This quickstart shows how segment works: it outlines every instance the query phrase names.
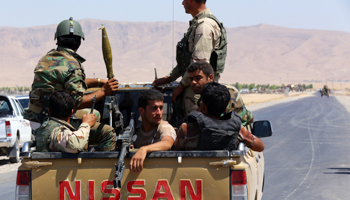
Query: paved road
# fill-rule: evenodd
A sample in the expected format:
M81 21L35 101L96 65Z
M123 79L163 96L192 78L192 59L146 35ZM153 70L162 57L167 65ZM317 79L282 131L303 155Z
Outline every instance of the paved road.
M10 200L15 199L16 181L15 183L16 179L17 171L10 171L12 172L2 173L0 175L0 199L6 200Z
M328 97L312 96L295 101L289 102L258 110L253 112L256 120L263 119L268 119L273 123L274 133L273 137L263 139L265 146L264 154L265 158L265 187L263 197L264 200L271 200L298 199L302 200L339 199L350 199L350 116L343 105L339 103L334 96Z

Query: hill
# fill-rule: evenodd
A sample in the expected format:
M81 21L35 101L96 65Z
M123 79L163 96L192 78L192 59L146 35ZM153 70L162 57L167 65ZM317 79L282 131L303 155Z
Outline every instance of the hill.
M221 82L230 83L251 83L290 84L303 83L324 84L327 77L329 85L331 79L341 81L345 84L350 80L350 72L346 64L350 62L350 34L346 32L333 31L294 29L261 24L255 26L232 28L227 28L228 40L228 52L226 66ZM83 41L78 53L87 60L84 64L87 77L107 77L101 49L101 33L98 29L102 23L106 26L112 49L114 72L119 82L142 82L154 80L154 68L157 68L158 77L164 76L171 70L175 56L175 45L187 30L188 24L183 22L174 22L174 32L172 22L121 22L90 19L80 20L85 34L85 41ZM0 67L2 71L0 75L0 86L30 85L33 79L33 70L39 59L49 50L55 48L54 34L56 25L49 25L25 28L0 27Z

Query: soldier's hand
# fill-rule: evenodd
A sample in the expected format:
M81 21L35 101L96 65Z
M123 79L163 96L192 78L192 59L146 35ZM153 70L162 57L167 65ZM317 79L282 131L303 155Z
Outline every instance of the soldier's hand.
M145 148L141 147L135 154L132 158L130 162L130 163L129 167L130 171L138 172L138 173L142 171L143 167L143 163L145 159L147 154L147 150Z
M154 81L152 84L155 88L159 86L160 85L164 84L169 83L171 82L168 77L162 77L164 78L160 78L155 80Z
M94 126L96 121L95 115L93 114L84 114L82 118L82 122L84 123L88 123L90 127Z
M119 84L117 80L115 79L117 78L113 78L111 79L110 79L105 83L101 89L105 91L104 92L106 96L110 96L113 92L117 91L119 87Z

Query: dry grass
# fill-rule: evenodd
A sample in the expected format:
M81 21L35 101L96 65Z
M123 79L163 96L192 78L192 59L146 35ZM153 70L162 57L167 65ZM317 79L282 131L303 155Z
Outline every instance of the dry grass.
M243 100L245 105L248 106L265 102L268 102L277 100L291 97L296 96L307 96L312 95L309 93L289 93L287 97L283 94L241 94Z

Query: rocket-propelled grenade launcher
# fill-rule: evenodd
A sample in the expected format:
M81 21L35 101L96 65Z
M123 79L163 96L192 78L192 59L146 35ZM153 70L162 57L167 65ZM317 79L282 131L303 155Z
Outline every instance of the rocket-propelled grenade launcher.
M107 78L110 79L114 77L112 63L112 55L110 43L108 37L105 26L102 23L102 26L98 29L101 30L102 30L102 43L103 57L106 65L107 73Z

